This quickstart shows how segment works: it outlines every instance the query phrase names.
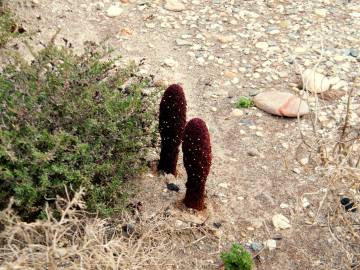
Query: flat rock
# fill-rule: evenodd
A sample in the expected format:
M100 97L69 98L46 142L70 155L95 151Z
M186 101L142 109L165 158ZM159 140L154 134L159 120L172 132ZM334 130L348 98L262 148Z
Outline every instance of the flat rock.
M123 11L123 10L120 6L116 5L112 5L107 9L106 14L107 16L112 18L113 17L119 16Z
M264 242L264 246L266 247L271 251L275 249L276 249L277 244L276 241L277 240L270 239Z
M234 36L228 35L219 35L217 38L218 41L222 43L228 43L234 41Z
M164 60L163 65L165 65L165 66L173 68L178 66L178 62L176 61L172 58L168 58Z
M231 113L231 116L238 117L244 116L242 115L244 114L242 110L238 109L233 109Z
M250 244L252 251L253 249L256 253L257 252L261 251L263 247L261 243L257 242L253 242L252 244L251 242L251 246Z
M176 44L179 46L191 46L192 44L193 43L187 40L181 39L176 39Z
M257 42L255 45L256 48L261 49L265 51L267 50L269 46L268 43L264 42Z
M315 14L321 17L326 17L327 15L327 10L325 9L315 9Z
M290 93L277 91L270 91L261 93L254 97L254 102L255 106L264 111L271 114L280 116L293 117L297 117L297 115L301 116L309 113L309 108L306 102L302 100L298 97Z
M276 229L286 229L291 228L291 226L290 222L284 215L280 214L277 214L273 216L272 219L273 224Z
M167 0L164 6L164 8L170 11L180 12L181 11L185 10L185 6L181 1L175 0Z
M310 69L308 69L303 72L303 74L302 78L303 84L307 90L313 93L322 93L330 89L330 81L327 77L322 74Z

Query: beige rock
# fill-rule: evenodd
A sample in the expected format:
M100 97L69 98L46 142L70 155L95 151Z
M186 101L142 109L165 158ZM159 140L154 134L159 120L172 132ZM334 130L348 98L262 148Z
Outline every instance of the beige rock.
M303 54L308 50L306 48L302 47L296 47L295 49L295 53L299 54Z
M303 73L303 75L302 79L306 89L311 92L314 93L322 93L330 89L330 82L328 78L322 74L310 69L306 69Z
M244 115L242 114L244 114L242 110L238 109L233 109L231 115L235 117L240 117Z
M327 15L327 10L325 9L315 9L315 14L321 17L326 17Z
M217 40L221 42L222 43L228 43L233 41L234 40L234 36L229 35L225 36L223 35L221 35L217 37Z
M346 87L347 85L348 84L344 81L342 80L338 82L337 83L332 85L332 89L335 90L339 90Z
M261 49L265 51L267 50L269 46L268 43L264 42L257 42L255 45L256 48Z
M173 68L178 66L178 62L176 61L172 58L168 58L166 59L165 59L163 63L165 66Z
M166 2L164 8L170 11L180 12L181 11L185 10L185 6L181 1L177 0L166 0Z
M224 76L227 78L231 78L232 79L236 77L237 77L238 74L237 73L232 71L227 70L224 72Z
M268 248L269 250L270 251L275 250L277 245L276 240L270 239L264 242L264 246Z
M297 115L301 116L309 113L309 108L306 102L302 100L298 97L290 93L275 91L265 92L261 93L254 97L254 102L255 106L264 111L268 113L280 116L293 117L297 117Z
M109 18L110 16L110 18L119 16L123 11L123 10L120 6L116 5L112 5L107 9L106 14Z
M277 214L273 216L272 219L273 224L276 229L286 229L291 228L291 225L289 220L284 215L280 214Z

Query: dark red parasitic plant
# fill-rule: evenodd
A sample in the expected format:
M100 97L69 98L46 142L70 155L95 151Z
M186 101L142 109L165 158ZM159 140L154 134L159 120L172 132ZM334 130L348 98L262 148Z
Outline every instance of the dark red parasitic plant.
M161 139L161 147L160 160L158 165L158 169L167 173L173 174L175 176L178 174L176 169L180 143L181 145L182 138L186 123L186 101L184 92L181 86L177 84L173 84L168 87L165 92L160 103L159 128Z
M206 124L202 119L194 118L188 122L185 128L182 147L184 164L187 174L186 193L184 203L187 207L202 211L205 207L204 201L205 195L205 184L210 170L211 162L211 149L210 136Z

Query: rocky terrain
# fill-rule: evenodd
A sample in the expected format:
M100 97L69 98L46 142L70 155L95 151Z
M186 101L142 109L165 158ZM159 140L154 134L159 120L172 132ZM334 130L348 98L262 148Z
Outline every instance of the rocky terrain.
M10 4L15 11L35 48L40 48L61 28L55 43L70 46L80 51L84 42L88 40L99 42L104 39L115 49L115 54L123 57L118 64L130 61L142 63L140 72L147 76L152 75L156 84L182 83L188 99L188 118L200 117L206 121L211 134L213 153L213 166L207 182L208 209L196 218L214 228L218 241L202 243L210 246L208 256L198 255L202 262L190 262L177 269L219 269L218 253L234 242L242 243L257 256L255 269L352 269L348 266L359 267L359 262L344 251L327 226L327 217L319 211L328 189L328 183L312 171L318 167L302 142L301 130L311 141L314 118L317 125L316 135L321 137L316 143L335 140L334 131L340 128L347 109L348 93L354 88L349 125L356 127L359 122L359 78L360 62L360 6L357 1L343 0L307 0L301 1L279 0L165 0L106 0L102 1L86 0L12 0ZM186 171L181 166L179 178L160 177L151 172L141 182L137 199L141 201L147 216L159 209L171 208L170 213L177 221L174 226L188 226L193 217L177 206L185 194ZM304 118L287 118L271 115L258 108L235 108L235 104L241 96L252 97L266 91L280 91L303 97L309 107ZM303 71L313 68L327 78L330 89L317 96L298 87ZM166 189L166 182L178 184L180 192ZM358 193L344 190L345 195L357 197ZM19 44L21 50L31 58L25 48ZM206 249L199 240L199 249ZM273 96L266 96L270 102ZM333 200L339 201L340 195Z

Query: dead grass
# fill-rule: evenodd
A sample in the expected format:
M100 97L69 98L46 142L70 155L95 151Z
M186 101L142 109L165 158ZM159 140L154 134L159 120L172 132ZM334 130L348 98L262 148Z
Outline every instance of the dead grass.
M7 209L1 212L0 221L3 229L0 235L0 269L153 269L202 269L207 260L212 256L208 254L213 252L217 257L217 239L209 228L201 224L190 224L181 228L175 227L171 215L167 214L166 209L153 214L151 217L143 218L140 212L135 207L116 220L91 218L83 211L84 205L82 198L85 190L81 190L72 198L57 198L57 208L60 214L60 218L55 218L46 208L47 219L29 223L22 222L18 217L14 215L10 205ZM202 246L206 247L211 249L204 250Z
M338 124L332 129L324 129L319 120L319 115L324 111L328 112L329 104L320 99L322 94L305 93L315 98L315 103L314 110L310 117L311 127L311 131L303 129L303 123L309 119L304 120L298 119L302 141L301 145L306 147L311 161L312 171L316 178L325 180L326 186L322 188L321 196L319 196L318 204L316 213L312 221L311 226L318 226L327 228L328 232L332 239L337 244L340 253L346 255L340 257L336 264L343 269L360 269L360 168L360 151L359 128L351 120L352 106L358 85L355 78L349 82L349 91L346 92L347 100L346 107ZM357 208L356 212L348 211L341 205L340 200L344 196L348 197L354 204L353 208ZM336 257L330 259L336 261ZM305 81L301 85L306 85Z

